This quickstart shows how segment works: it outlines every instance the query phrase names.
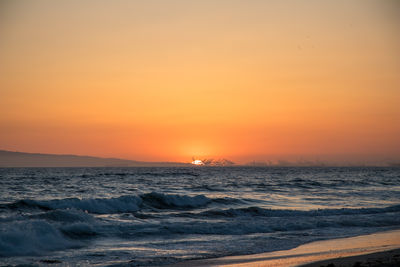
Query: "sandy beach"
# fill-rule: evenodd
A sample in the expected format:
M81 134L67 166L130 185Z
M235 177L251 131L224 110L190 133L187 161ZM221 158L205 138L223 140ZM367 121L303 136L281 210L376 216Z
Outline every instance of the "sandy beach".
M395 230L360 236L347 238L318 241L302 245L293 249L251 255L223 257L214 259L200 260L179 263L171 266L177 267L182 266L236 266L234 267L255 266L265 267L274 266L308 266L306 267L322 266L400 266L400 230Z
M393 250L373 253L369 254L365 254L356 256L343 257L332 259L314 262L309 264L302 265L302 267L333 267L348 266L355 267L359 266L360 267L364 266L373 267L391 267L400 266L400 249L395 249Z

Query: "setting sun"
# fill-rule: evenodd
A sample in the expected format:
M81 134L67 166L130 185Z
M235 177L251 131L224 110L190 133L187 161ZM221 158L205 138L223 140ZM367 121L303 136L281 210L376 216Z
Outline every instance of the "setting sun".
M200 160L195 160L191 162L193 163L191 164L196 165L204 165L204 163Z

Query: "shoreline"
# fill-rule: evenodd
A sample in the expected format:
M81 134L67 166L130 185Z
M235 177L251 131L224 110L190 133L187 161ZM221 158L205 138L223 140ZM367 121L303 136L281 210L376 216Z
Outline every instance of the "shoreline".
M363 267L361 266L376 267L393 267L400 266L400 249L393 249L395 250L390 250L379 252L357 255L354 256L342 257L318 261L298 266L301 267L332 267L347 266L352 267L356 266Z
M295 266L312 267L327 266L331 263L335 266L352 266L357 262L368 262L370 267L372 262L380 262L379 265L386 261L390 264L390 260L394 261L398 259L400 264L400 234L400 230L391 230L389 231L379 232L371 234L352 237L326 240L313 242L304 244L292 249L256 254L237 256L230 256L218 258L199 260L186 261L170 265L169 266L174 267L193 266L197 267L208 266L233 266L237 267L260 266L267 267L278 266ZM398 266L400 265L382 265L385 266Z

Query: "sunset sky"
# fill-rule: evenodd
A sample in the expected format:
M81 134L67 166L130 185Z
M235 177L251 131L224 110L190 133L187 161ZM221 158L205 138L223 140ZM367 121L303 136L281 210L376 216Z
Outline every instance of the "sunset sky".
M191 161L192 157L227 158L240 163L278 159L323 159L356 161L377 160L400 161L400 3L396 1L257 1L210 1L152 1L17 1L0 1L0 149L29 152L88 155L151 161Z

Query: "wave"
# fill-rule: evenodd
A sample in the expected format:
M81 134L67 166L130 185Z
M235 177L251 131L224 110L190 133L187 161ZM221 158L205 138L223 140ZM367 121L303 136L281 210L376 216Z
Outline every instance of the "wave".
M227 217L254 216L273 217L295 217L299 216L312 217L322 216L345 215L353 215L374 214L394 212L400 212L400 205L394 205L389 207L379 208L352 208L330 209L301 210L277 209L269 209L257 207L249 207L243 208L217 209L209 210L196 214L201 216L212 217L218 216Z
M33 220L29 221L15 222L12 224L2 225L0 228L0 257L26 255L42 255L48 252L52 251L78 247L82 246L81 241L73 240L69 238L53 225L43 220Z
M400 212L400 205L396 205L382 208L351 208L329 209L302 210L280 209L273 209L247 205L258 202L251 199L223 198L210 198L203 195L190 195L166 194L154 192L138 195L127 195L114 198L71 198L47 200L37 200L27 199L7 204L0 204L1 209L23 210L26 209L38 209L48 211L39 217L50 220L75 221L86 221L89 217L88 213L99 214L134 213L141 211L166 209L169 210L191 210L208 207L212 204L216 204L210 207L227 206L232 208L226 209L214 208L198 213L192 212L180 213L181 216L202 217L230 217L253 216L271 217L320 216L343 215L372 214L395 212ZM83 213L72 212L73 210L85 211ZM237 209L233 206L239 206ZM68 210L67 214L64 210Z
M142 237L155 236L159 237L163 236L171 238L177 235L218 235L219 237L228 236L256 234L274 234L280 236L287 232L291 235L300 234L311 235L323 231L330 233L330 235L337 233L352 235L356 231L372 232L398 228L400 225L400 217L398 213L388 213L377 215L370 214L356 215L343 215L311 217L271 217L267 218L263 217L248 217L244 216L239 218L211 219L209 218L202 220L188 218L185 220L176 220L172 223L170 220L162 221L148 222L144 224L138 223L129 223L118 226L118 236L127 239Z
M43 219L48 221L59 222L71 223L82 222L93 222L95 218L91 215L81 210L71 209L67 209L69 210L53 210L31 215L28 216L29 219Z
M167 212L163 215L157 212L159 217L147 219L137 219L135 214L122 214L112 217L120 219L114 220L108 217L92 215L75 207L83 207L82 203L64 199L53 202L49 200L41 205L53 206L58 208L67 206L67 209L48 210L37 213L15 217L13 222L9 221L0 224L0 257L28 255L43 255L55 250L61 250L85 246L94 237L131 239L152 236L168 236L194 234L223 236L230 235L267 234L289 232L310 235L314 232L323 229L335 230L350 235L356 229L363 229L368 232L387 227L400 227L400 205L391 206L382 208L338 209L323 209L304 211L297 210L269 209L258 207L251 207L220 209L211 209L197 213L193 210L181 210L177 212ZM95 206L97 210L104 205L104 201L108 200L117 204L124 199L131 201L131 205L139 202L143 205L151 205L151 208L160 207L186 208L199 207L221 200L217 198L212 199L201 195L196 196L178 195L167 195L154 192L138 196L128 198L100 199L101 206ZM83 203L95 203L96 198ZM109 204L107 210L113 205Z
M91 174L85 173L80 175L80 177L85 178L95 178L101 176L109 176L126 177L124 176L131 177L135 176L142 177L174 177L189 176L196 177L200 176L200 174L195 172L189 171L155 171L153 172L149 171L139 172L135 171L137 172L108 172Z
M209 198L203 195L190 196L184 195L174 195L172 194L168 195L155 192L151 193L145 194L141 196L142 200L148 205L153 207L162 209L165 208L191 208L202 207L207 205L213 201Z
M142 172L136 173L133 175L142 176L161 177L172 177L187 176L191 176L196 177L200 176L200 174L195 172L185 171L173 171L169 172Z
M199 213L198 216L206 216L200 220L195 216L179 223L166 223L162 225L147 225L146 228L149 233L157 235L187 234L237 235L263 233L270 233L300 231L304 231L308 234L319 229L338 229L335 231L352 233L355 229L364 229L370 231L378 231L378 229L395 227L397 229L400 225L400 207L396 206L374 210L362 209L346 210L344 213L339 210L323 210L315 212L304 212L277 210L266 211L256 208L243 209L234 211L233 209L216 212L216 210ZM140 229L130 229L130 231L140 231ZM150 227L153 231L149 231Z
M86 198L88 199L71 198L48 200L30 200L32 199L21 200L14 203L7 205L13 209L26 208L37 208L45 210L68 209L76 209L86 211L91 213L104 214L110 213L133 212L138 211L140 206L142 202L141 198L136 196L123 196L116 198Z
M354 218L342 219L342 221L336 220L327 220L323 219L319 220L301 220L291 221L287 220L270 222L264 222L247 220L239 221L213 223L196 221L192 223L187 223L178 225L174 224L163 226L163 233L154 233L155 235L188 234L213 235L237 235L258 234L299 231L313 232L319 229L337 229L337 231L343 232L352 231L358 228L370 229L380 229L384 227L398 227L400 224L400 218L391 217L389 218L380 219L374 218L365 218L357 220Z
M8 204L2 204L0 207L16 210L21 209L30 209L35 208L44 210L75 209L90 212L88 213L106 214L136 212L143 208L162 209L189 209L201 207L204 207L213 202L218 202L231 201L227 198L222 198L212 199L202 195L197 195L193 196L173 194L165 194L154 192L145 194L139 195L128 195L115 198L86 198L88 199L71 198L47 200L37 200L27 199Z
M0 257L18 256L25 255L30 255L34 256L47 254L52 251L68 249L69 248L78 248L86 245L86 239L102 234L102 222L97 220L91 215L83 211L74 209L60 210L47 211L34 214L26 214L22 213L18 215L10 216L8 220L0 222Z

